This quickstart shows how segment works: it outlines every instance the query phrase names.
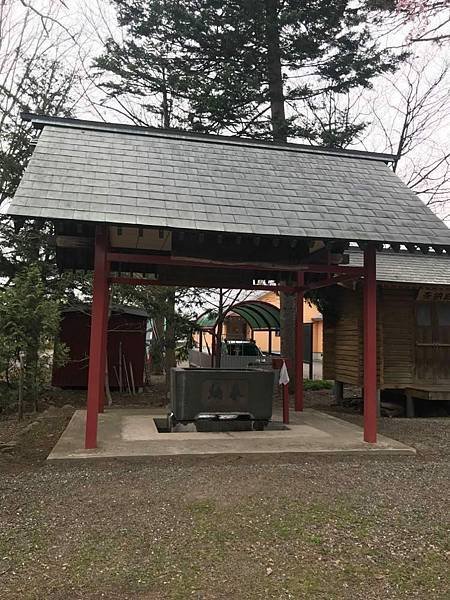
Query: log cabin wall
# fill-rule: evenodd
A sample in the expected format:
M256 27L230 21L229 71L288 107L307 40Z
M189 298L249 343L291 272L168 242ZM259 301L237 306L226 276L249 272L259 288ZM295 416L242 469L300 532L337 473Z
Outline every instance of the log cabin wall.
M335 380L336 347L335 340L335 328L334 324L327 323L326 317L324 320L323 337L323 362L322 366L323 370L323 378L327 380Z
M446 326L449 311L446 303L426 302L433 316L432 323L434 328L439 325L438 329L428 335L433 337L418 337L419 326L416 322L416 312L419 305L417 299L421 286L415 285L385 283L378 286L377 321L377 382L380 389L403 389L409 386L450 383L450 325ZM342 289L337 293L338 319L331 321L325 316L324 327L324 347L323 368L324 378L360 386L363 382L363 305L362 288L356 290ZM428 290L443 291L443 286L426 286ZM449 293L447 286L443 293ZM440 316L442 323L436 323Z
M364 371L363 356L364 358L363 339L363 291L360 285L356 290L341 288L338 295L338 300L339 307L337 320L331 322L324 316L324 340L323 373L324 378L358 386L363 386ZM377 316L377 377L378 385L382 386L383 376L383 313L381 305L382 300L379 287L378 289Z
M346 308L339 320L336 329L336 358L335 367L337 380L356 385L362 385L363 363L363 329L362 312L363 308L362 295L359 291L345 290L344 296Z
M398 288L383 286L380 293L383 334L383 375L382 388L403 388L414 383L415 377L415 301L418 289L402 287Z
M341 287L336 300L339 306L337 320L331 321L325 314L324 319L324 347L323 368L324 378L361 386L362 381L363 354L362 319L362 293Z

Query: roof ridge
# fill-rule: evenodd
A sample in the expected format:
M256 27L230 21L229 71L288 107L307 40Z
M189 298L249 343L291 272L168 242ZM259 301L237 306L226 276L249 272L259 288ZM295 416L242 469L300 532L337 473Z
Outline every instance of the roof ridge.
M350 158L379 161L386 163L395 161L396 156L392 154L371 152L359 150L313 146L288 142L279 142L268 140L258 140L235 136L226 136L187 131L179 129L170 129L96 121L50 116L24 112L20 115L23 120L32 122L33 126L41 129L46 125L82 129L89 129L99 131L108 131L118 133L129 133L136 135L197 140L212 143L230 145L249 146L282 150L287 151L335 156L342 156Z

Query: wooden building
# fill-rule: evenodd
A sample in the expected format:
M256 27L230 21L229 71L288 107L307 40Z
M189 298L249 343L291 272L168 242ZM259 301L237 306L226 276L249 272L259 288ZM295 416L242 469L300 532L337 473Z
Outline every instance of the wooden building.
M117 306L113 308L108 324L107 349L109 384L111 389L127 389L127 380L133 379L135 389L143 388L144 383L144 369L146 353L146 335L148 318L145 311L133 307ZM86 389L88 385L89 357L91 314L89 305L80 305L63 310L62 315L59 339L68 348L68 360L63 366L54 367L52 375L52 385L56 387L78 389Z
M304 297L310 291L364 278L364 441L375 444L377 438L376 403L377 396L376 249L385 248L399 249L402 244L424 252L450 253L450 231L388 167L397 157L389 155L252 140L25 114L40 135L14 199L1 209L20 224L24 218L44 219L54 224L57 263L61 270L94 271L85 439L85 448L97 447L98 414L104 410L107 331L106 325L111 284L179 286L260 290L295 294L295 326L292 331L296 410L302 411L304 402L302 377ZM347 265L342 256L350 244L357 244L364 252L363 267Z
M448 256L430 253L426 255L405 252L395 253L386 251L377 255L377 385L379 390L403 390L406 398L408 415L414 415L414 398L437 400L450 400L450 260ZM335 287L335 304L324 318L324 378L363 387L363 293L359 284ZM359 266L362 262L362 252L349 250L350 264Z

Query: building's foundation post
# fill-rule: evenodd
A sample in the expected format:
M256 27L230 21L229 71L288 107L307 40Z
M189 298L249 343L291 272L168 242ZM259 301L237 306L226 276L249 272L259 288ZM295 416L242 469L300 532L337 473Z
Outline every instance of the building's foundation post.
M344 386L343 382L335 381L333 390L334 398L336 404L341 406L343 405L344 395Z
M406 417L411 418L415 417L415 408L414 399L410 392L406 392Z
M85 439L85 449L97 448L98 411L103 409L105 388L106 346L106 329L108 314L108 294L109 296L107 253L107 231L106 226L98 225L96 230L95 241L95 249L92 310L91 316L90 346L87 403L87 409Z
M364 367L364 441L371 443L376 443L377 435L377 327L376 304L377 300L376 279L376 249L375 245L369 244L364 251Z

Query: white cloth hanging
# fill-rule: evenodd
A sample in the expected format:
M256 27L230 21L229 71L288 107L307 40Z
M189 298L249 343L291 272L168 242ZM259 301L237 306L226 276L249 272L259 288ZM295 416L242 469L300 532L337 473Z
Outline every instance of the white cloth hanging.
M279 381L279 385L286 385L288 384L290 380L287 367L285 361L283 361L283 364L280 370Z

